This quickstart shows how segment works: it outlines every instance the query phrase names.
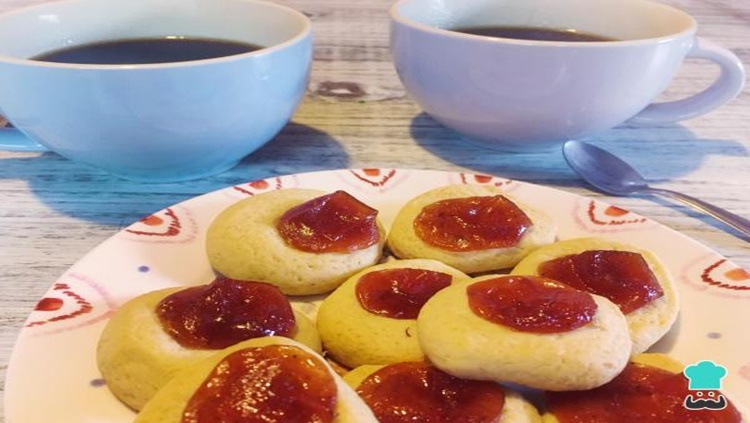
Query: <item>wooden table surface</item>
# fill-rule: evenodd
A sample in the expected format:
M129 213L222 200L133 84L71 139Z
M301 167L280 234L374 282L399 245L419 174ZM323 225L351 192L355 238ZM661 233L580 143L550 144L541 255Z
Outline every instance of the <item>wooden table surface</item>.
M374 167L472 171L551 186L578 194L593 196L646 216L684 233L750 270L750 244L725 231L715 221L680 205L653 198L610 198L594 193L569 169L559 151L540 154L506 154L467 145L423 113L404 92L389 58L387 9L389 0L352 1L338 0L286 0L282 2L308 14L313 22L316 39L315 60L307 97L289 125L277 138L244 160L241 165L221 175L202 180L176 184L141 184L124 181L52 154L0 152L0 380L2 386L15 339L31 309L60 274L90 250L128 224L172 204L226 186L277 175L328 169ZM618 127L590 140L628 159L655 184L698 197L750 218L750 93L747 88L734 101L707 115L677 124L652 128ZM733 0L664 0L694 15L700 24L699 34L735 51L747 65L750 61L750 2ZM690 61L684 66L664 98L682 97L706 85L717 73L711 65ZM38 0L2 0L0 12L42 1Z

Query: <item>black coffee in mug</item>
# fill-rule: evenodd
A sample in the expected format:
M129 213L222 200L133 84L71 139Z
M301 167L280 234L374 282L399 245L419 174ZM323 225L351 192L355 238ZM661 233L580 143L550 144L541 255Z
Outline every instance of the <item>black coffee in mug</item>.
M102 64L107 65L150 64L190 61L215 58L251 52L264 48L257 45L248 43L217 39L180 37L160 37L156 38L148 38L113 40L80 45L48 52L29 58L32 60L49 62L79 64Z
M451 29L454 31L469 34L500 38L506 38L524 40L547 41L580 42L611 41L615 41L615 39L581 31L569 29L558 29L538 27L508 26L480 26L476 27L468 27Z

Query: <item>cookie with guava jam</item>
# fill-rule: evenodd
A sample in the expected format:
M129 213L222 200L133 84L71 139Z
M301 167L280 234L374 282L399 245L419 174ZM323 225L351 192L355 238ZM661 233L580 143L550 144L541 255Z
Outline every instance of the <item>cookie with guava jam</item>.
M183 288L168 288L144 294L128 301L119 308L107 323L99 339L96 355L98 367L110 391L125 404L136 410L140 409L177 371L211 355L224 348L244 340L271 335L293 338L316 350L321 351L321 343L313 322L292 307L288 299L274 286L260 282L240 281L219 278L210 284Z
M428 258L440 261L467 273L494 271L512 267L532 250L555 241L557 230L556 223L546 212L520 202L504 191L496 187L473 185L450 185L428 191L410 200L400 209L390 229L387 246L399 259Z
M557 390L589 389L604 384L616 376L624 367L630 355L631 343L625 318L617 306L605 298L572 288L552 280L536 276L488 275L443 289L426 302L417 319L420 345L428 360L440 369L456 377L512 383L538 389Z
M181 371L150 400L135 419L135 423L186 423L249 422L377 423L377 421L368 407L316 352L290 339L277 337L265 337L246 341L225 349L200 362Z
M588 291L607 298L619 306L627 320L633 345L632 355L644 352L668 332L676 320L679 309L678 296L671 275L658 257L650 251L633 245L600 238L576 238L558 242L539 248L527 256L512 270L512 274L540 275L554 279L576 288Z
M468 280L468 276L457 270L435 260L421 259L395 260L370 267L352 276L323 301L317 313L317 328L328 355L338 362L350 368L365 364L386 364L404 361L416 361L424 359L418 340L419 335L416 325L417 316L423 304L435 293L453 284Z
M367 365L358 367L344 376L344 380L353 387L372 410L381 423L424 422L522 423L537 423L542 421L537 409L519 393L494 382L462 379L450 375L425 362L403 362L386 365Z
M240 201L222 211L209 226L206 237L206 250L210 264L218 273L231 278L243 280L261 280L279 287L286 295L306 295L326 293L334 289L353 273L380 261L386 233L378 222L378 211L343 191L329 193L305 189L282 189L256 195Z
M545 392L545 408L543 418L544 423L617 422L654 422L658 423L677 422L696 423L701 422L724 423L736 423L747 422L747 412L731 401L725 394L714 387L701 386L697 383L692 383L686 376L707 376L706 381L714 381L726 374L726 370L712 362L706 361L686 366L663 354L640 354L633 357L624 370L610 382L598 388L584 391L556 392Z

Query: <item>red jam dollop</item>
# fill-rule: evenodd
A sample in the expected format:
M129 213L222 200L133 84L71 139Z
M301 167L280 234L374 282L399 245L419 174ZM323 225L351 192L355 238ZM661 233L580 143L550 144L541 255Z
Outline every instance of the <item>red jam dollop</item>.
M355 294L361 306L371 313L382 316L397 319L416 319L422 307L435 293L451 284L452 276L444 273L424 269L406 268L386 269L367 273L360 278L355 287Z
M575 289L553 280L536 276L501 276L473 283L467 287L467 292L469 307L476 315L484 319L519 331L539 333L556 333L572 331L590 322L596 313L597 305L589 293Z
M380 235L377 224L377 211L358 200L344 191L339 191L316 198L301 204L285 212L277 223L277 230L286 243L296 249L307 252L322 253L343 253L361 250L376 244L380 241Z
M627 314L664 295L660 284L641 254L627 251L603 250L592 250L551 260L541 264L538 269L540 275L562 282L572 287L590 292L607 298L620 307L621 311Z
M516 246L532 224L528 216L513 202L501 195L479 196L441 200L424 207L414 221L414 228L418 237L428 244L445 250L459 252L499 248L507 248Z
M286 345L269 345L267 346L243 349L230 354L218 363L189 400L183 412L181 423L227 423L231 422L254 423L285 422L329 423L334 421L337 396L337 388L332 375L320 360L299 348Z
M164 298L156 307L156 313L165 331L183 347L198 349L222 349L244 340L265 336L288 336L293 333L296 323L290 302L276 286L261 282L241 281L220 277L209 285L197 286L178 291Z
M357 389L357 392L372 410L380 423L430 422L437 423L484 423L497 422L504 406L505 396L503 388L494 382L460 379L443 372L428 364L420 362L404 362L383 367L366 378Z
M725 399L727 407L721 410L697 409L692 410L685 407L685 401L689 394L694 398L708 398L718 401L721 394L717 391L703 391L700 397L696 391L690 391L688 381L682 373L675 374L655 367L630 362L621 374L601 387L586 391L550 392L546 393L547 408L553 413L560 423L597 423L601 422L616 423L646 422L655 423L741 423L740 415L735 407Z

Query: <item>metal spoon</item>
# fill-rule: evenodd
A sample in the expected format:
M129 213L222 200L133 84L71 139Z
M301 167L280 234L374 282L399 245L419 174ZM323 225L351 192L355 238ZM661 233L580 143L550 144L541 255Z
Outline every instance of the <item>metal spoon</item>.
M650 187L642 176L627 163L603 149L580 141L567 141L563 147L563 154L570 167L576 171L584 180L605 193L620 196L625 196L641 194L656 194L680 201L717 219L749 237L750 237L750 220L744 218L698 199L675 191Z

